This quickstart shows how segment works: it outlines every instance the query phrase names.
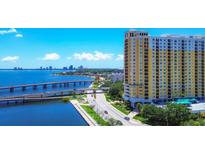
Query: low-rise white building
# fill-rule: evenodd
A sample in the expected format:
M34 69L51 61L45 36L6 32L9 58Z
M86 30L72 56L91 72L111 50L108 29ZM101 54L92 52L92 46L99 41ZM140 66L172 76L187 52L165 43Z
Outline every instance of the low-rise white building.
M108 75L108 78L111 79L112 82L121 81L125 80L124 79L124 74L122 73L112 73Z

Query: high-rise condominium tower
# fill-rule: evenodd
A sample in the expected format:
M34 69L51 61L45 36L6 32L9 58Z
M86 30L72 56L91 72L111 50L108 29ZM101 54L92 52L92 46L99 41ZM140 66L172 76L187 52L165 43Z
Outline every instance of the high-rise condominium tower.
M205 94L205 90L204 81L205 83L204 69L205 61L204 59L205 37L201 36L179 36L175 35L153 36L149 36L147 32L139 31L129 31L125 33L124 50L124 99L129 100L132 104L133 108L136 102L162 102L171 100L175 98L187 97L191 97L204 98Z

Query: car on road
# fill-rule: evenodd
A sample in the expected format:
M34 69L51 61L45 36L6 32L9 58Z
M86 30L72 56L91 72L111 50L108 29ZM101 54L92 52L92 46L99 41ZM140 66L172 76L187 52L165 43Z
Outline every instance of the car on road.
M104 113L107 114L108 114L108 111L105 110Z
M131 119L128 117L124 117L125 120L129 121Z

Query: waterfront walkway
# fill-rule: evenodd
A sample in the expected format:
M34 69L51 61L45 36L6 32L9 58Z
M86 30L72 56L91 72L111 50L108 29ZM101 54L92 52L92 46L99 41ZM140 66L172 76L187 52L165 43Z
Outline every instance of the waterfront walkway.
M82 108L77 100L72 100L70 101L75 108L81 115L88 124L90 126L98 126L98 125L92 118L91 116L90 118L90 114L89 116L86 111L85 112L83 108Z

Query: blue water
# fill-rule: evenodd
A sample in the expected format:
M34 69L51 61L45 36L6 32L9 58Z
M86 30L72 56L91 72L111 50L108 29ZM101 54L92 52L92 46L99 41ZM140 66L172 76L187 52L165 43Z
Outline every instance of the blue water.
M29 70L21 71L23 70L6 70L4 71L0 71L0 87L9 86L19 85L28 84L42 83L53 82L65 81L82 80L89 80L92 78L80 76L56 76L52 74L57 72L59 71L55 71ZM31 94L45 92L62 90L73 89L75 85L71 84L70 83L69 87L61 87L53 88L51 87L53 86L49 85L46 90L41 87L43 86L40 86L35 90L32 89L32 87L28 87L27 86L26 91L22 91L22 89L20 88L15 89L15 92L11 93L10 94L9 89L0 91L0 97L10 96L14 96L27 94ZM86 85L82 84L77 84L75 88L89 87L90 83L86 83Z
M46 102L33 103L19 104L15 105L0 106L0 125L17 126L75 126L83 126L88 125L78 112L73 106L72 104L68 103L64 103L60 101L55 101L51 102L44 103ZM12 70L6 71L0 71L0 87L7 86L27 84L37 83L54 82L62 81L83 80L88 80L92 79L88 77L76 76L54 76L53 73L58 71L36 71L32 70L30 71L26 71L18 70L20 71ZM23 93L23 91L19 89L12 93L8 91L0 91L0 97L11 95L29 94L41 92L53 91L54 89L51 87L45 90L40 87L37 90L27 89ZM76 87L74 88L87 87L90 85L89 83L84 86L84 84L80 85L76 85ZM55 88L55 91L62 90L61 88ZM68 87L72 89L72 84ZM64 89L69 89L67 88L62 88Z
M32 103L22 104L0 107L0 126L87 126L86 122L81 116L71 103L65 103L58 101L52 101L54 102L50 102L44 103L46 102L36 103Z

